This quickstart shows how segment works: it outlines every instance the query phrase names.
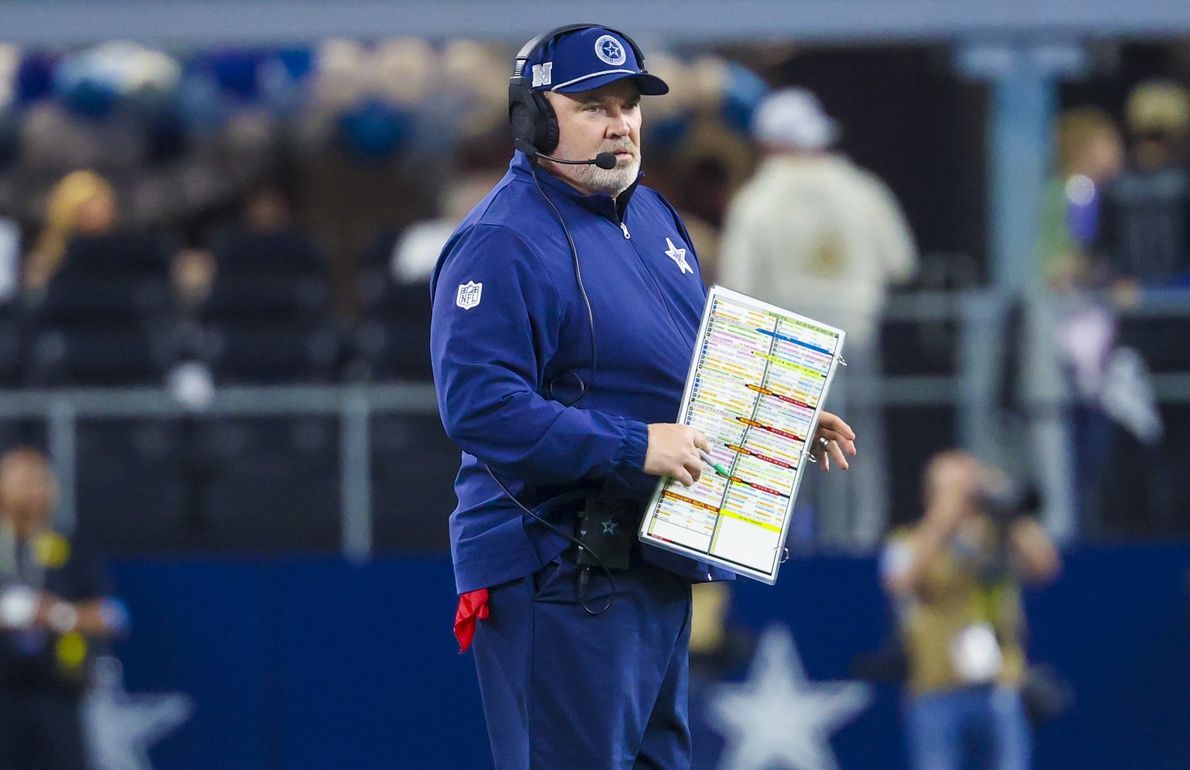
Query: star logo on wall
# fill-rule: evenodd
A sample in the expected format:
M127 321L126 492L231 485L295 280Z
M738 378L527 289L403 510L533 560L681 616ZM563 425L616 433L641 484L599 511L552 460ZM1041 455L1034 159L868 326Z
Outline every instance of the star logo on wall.
M104 657L96 661L96 686L87 694L84 704L83 715L93 766L97 770L153 770L147 754L149 748L174 730L189 718L193 708L192 700L184 694L129 694L124 687L122 668L116 658Z
M686 260L686 249L677 247L668 236L666 240L669 249L664 253L676 263L683 274L688 272L693 273L693 269Z
M829 741L830 735L865 709L872 699L870 687L859 682L809 682L788 628L774 626L766 630L760 640L746 680L739 684L719 684L711 694L708 717L712 727L725 736L726 745L719 764L720 770L837 770L838 765Z

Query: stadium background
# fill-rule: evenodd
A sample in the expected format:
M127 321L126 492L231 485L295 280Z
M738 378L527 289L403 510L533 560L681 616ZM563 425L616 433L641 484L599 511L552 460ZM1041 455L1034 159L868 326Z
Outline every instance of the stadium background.
M1030 449L1021 426L1048 407L1021 388L1012 301L1031 287L1041 195L1052 157L1051 124L1059 109L1090 103L1118 116L1133 84L1157 76L1190 84L1190 10L1166 3L948 2L724 2L608 4L597 12L573 2L512 8L496 3L8 2L0 10L6 100L0 112L0 211L23 254L44 225L42 207L52 185L74 167L94 167L114 184L133 252L166 284L168 261L180 250L212 247L262 181L278 189L317 256L283 265L274 285L292 286L293 296L261 297L260 273L223 281L214 301L198 308L199 342L177 341L186 328L168 301L122 332L86 275L50 309L6 302L0 323L2 443L32 442L50 450L65 491L58 520L110 553L117 585L133 616L133 634L116 646L129 692L186 692L195 707L189 719L150 749L154 768L486 767L486 749L470 658L456 656L449 630L453 596L444 536L456 453L438 429L424 355L425 289L389 277L392 246L413 222L438 216L458 181L503 165L509 152L500 117L508 58L520 41L552 25L591 17L626 30L675 75L675 106L646 114L645 163L653 182L714 232L725 202L756 160L743 127L766 89L791 83L812 88L845 128L842 149L886 180L904 206L923 255L919 278L892 298L882 337L894 518L914 516L921 464L933 451L958 444L1006 462ZM1122 335L1148 358L1167 430L1160 452L1118 452L1097 518L1078 521L1070 511L1046 511L1069 562L1061 582L1030 597L1031 651L1072 683L1076 705L1037 734L1038 767L1167 768L1190 766L1190 742L1178 719L1190 703L1190 482L1178 471L1190 461L1190 339L1185 288L1148 290L1123 316ZM775 588L738 585L733 620L756 635L773 622L791 628L811 680L847 679L855 657L880 647L890 631L873 552L825 547L808 539ZM882 684L871 707L832 737L842 768L903 767L896 688ZM297 253L296 241L277 241L278 254Z

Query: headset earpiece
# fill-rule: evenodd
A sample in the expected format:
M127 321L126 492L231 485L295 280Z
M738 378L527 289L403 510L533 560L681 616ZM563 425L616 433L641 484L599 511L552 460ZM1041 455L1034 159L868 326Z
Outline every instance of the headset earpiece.
M515 77L509 87L509 118L515 146L528 154L535 152L549 154L556 148L559 138L559 128L555 112L544 95L533 91L524 82L517 83Z

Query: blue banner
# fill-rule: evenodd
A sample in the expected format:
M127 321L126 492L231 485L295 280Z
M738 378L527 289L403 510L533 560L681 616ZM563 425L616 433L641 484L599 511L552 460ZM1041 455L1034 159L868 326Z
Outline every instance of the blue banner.
M381 558L359 566L330 557L290 557L279 559L126 560L113 565L119 591L130 607L134 633L116 649L125 666L125 684L131 693L183 692L195 705L188 721L150 748L156 770L305 770L391 768L467 769L491 767L472 660L458 653L451 632L455 599L449 562L439 559ZM1036 766L1113 770L1127 766L1155 770L1190 767L1190 732L1184 728L1190 697L1190 545L1155 545L1086 549L1069 554L1060 582L1028 598L1031 657L1051 664L1073 687L1077 701L1069 712L1042 726L1036 736ZM847 689L855 658L878 649L890 638L890 614L878 584L875 560L815 557L786 563L776 587L741 580L733 588L732 623L746 643L736 665L722 669L727 685L704 681L693 695L697 768L723 768L724 704L739 704L758 667L779 665L797 688L836 705L805 718L821 720L827 744L841 768L902 768L906 765L897 687L889 684Z

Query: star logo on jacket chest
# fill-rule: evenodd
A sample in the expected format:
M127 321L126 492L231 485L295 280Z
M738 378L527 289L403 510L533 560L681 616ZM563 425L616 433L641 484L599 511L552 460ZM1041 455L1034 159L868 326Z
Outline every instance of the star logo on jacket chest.
M693 269L688 263L686 259L686 249L677 247L668 236L666 240L669 249L664 253L676 263L682 273L693 273Z

